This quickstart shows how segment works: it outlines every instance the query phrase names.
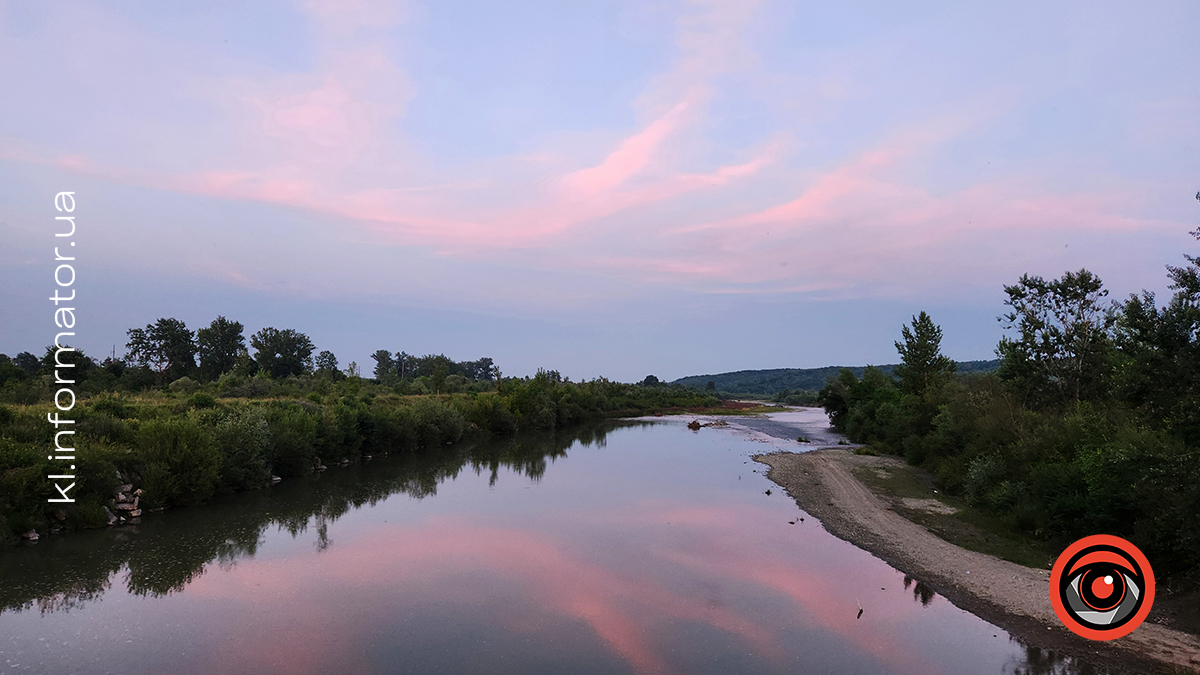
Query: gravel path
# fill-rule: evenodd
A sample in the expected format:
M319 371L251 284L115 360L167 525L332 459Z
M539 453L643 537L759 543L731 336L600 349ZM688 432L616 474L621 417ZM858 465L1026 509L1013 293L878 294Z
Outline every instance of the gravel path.
M896 468L904 463L896 458L858 455L844 447L829 447L805 452L775 452L753 458L769 466L768 478L785 488L804 510L819 519L828 531L882 558L900 570L926 583L953 603L1011 632L1030 644L1137 672L1152 672L1166 664L1184 672L1200 672L1200 641L1194 636L1147 622L1125 638L1103 643L1084 640L1063 628L1049 603L1047 571L1033 569L955 546L896 513L851 473L858 467ZM815 424L812 415L802 415L790 420L777 419L793 413L784 413L763 421L738 420L738 425L779 438L794 438Z

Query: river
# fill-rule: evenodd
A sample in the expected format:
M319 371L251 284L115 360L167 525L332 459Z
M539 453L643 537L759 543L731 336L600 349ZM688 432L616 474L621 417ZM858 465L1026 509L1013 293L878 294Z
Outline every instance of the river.
M750 456L775 448L801 450L792 433L799 427L818 443L834 439L820 417L800 412L691 431L682 418L612 423L571 433L462 444L436 452L378 458L195 507L144 518L141 524L53 537L0 554L0 673L115 674L561 673L565 674L822 673L840 674L1096 673L1100 670L1020 644L1002 630L957 607L868 553L832 536L765 477Z

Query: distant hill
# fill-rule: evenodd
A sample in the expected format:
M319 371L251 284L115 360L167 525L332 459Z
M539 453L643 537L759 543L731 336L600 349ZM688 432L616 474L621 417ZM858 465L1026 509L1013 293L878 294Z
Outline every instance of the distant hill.
M804 369L785 368L781 369L747 370L715 374L689 376L678 379L671 383L703 389L710 379L718 391L752 394L775 394L784 389L816 391L823 387L828 378L836 376L842 367L838 365L820 368ZM999 367L999 360L958 362L958 373L993 371ZM860 377L866 366L849 366L850 370ZM877 366L885 372L891 373L898 364Z

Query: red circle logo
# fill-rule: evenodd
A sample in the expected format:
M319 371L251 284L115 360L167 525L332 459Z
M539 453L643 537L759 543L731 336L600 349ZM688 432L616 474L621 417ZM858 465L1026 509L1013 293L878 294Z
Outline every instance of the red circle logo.
M1052 569L1049 587L1051 601L1056 614L1065 626L1078 635L1093 640L1112 640L1129 634L1143 622L1152 607L1154 596L1154 576L1148 560L1137 547L1122 538L1108 535L1093 535L1074 542L1058 557Z

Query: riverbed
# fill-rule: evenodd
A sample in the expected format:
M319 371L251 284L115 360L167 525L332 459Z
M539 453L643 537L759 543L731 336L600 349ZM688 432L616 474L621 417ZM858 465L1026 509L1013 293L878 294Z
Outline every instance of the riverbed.
M245 673L647 673L898 673L1096 673L1104 671L1024 645L993 625L959 608L869 553L833 536L768 479L752 455L837 441L823 422L800 427L813 443L804 445L771 425L788 419L731 419L735 427L688 430L685 417L607 424L570 433L479 442L432 452L380 458L190 508L145 518L139 525L53 537L0 555L0 669L15 673Z

